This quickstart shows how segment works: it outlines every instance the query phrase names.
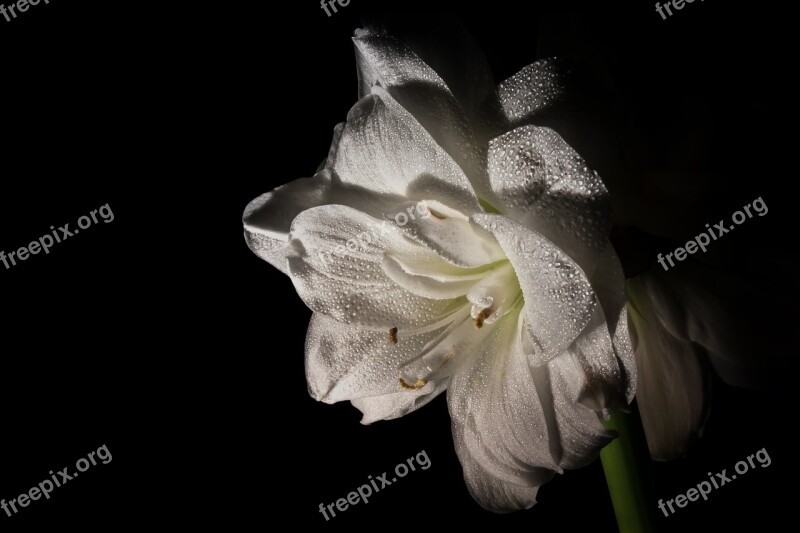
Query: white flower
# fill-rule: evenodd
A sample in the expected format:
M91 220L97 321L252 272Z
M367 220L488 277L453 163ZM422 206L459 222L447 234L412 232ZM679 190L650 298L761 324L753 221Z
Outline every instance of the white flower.
M356 32L361 98L336 130L328 159L313 178L297 180L254 199L244 213L245 236L252 251L289 275L303 301L314 311L306 342L306 371L311 396L327 403L349 400L364 413L363 423L403 416L447 390L456 448L470 492L483 507L497 512L532 507L539 486L564 469L580 467L593 459L614 434L605 429L597 416L628 403L635 393L635 370L628 336L623 274L609 241L608 193L600 179L554 130L536 126L537 117L558 101L558 64L546 61L531 65L495 89L482 57L460 30L442 29L460 55L444 61L430 50L372 31ZM404 225L391 223L397 213L413 214L420 204L432 215L410 217Z

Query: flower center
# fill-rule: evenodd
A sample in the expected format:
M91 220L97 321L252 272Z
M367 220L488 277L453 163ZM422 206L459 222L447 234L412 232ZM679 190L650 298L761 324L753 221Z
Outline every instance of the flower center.
M522 296L521 290L514 270L509 261L505 260L487 273L485 277L476 283L467 295L468 301L472 304L470 313L475 327L479 329L485 324L491 324L508 313Z
M516 273L507 259L490 266L482 276L474 282L467 294L468 305L453 314L451 323L437 338L429 342L417 357L400 368L399 382L402 389L413 391L425 385L431 380L451 374L457 367L450 361L468 356L472 347L481 341L488 333L483 327L494 323L518 308L524 301Z

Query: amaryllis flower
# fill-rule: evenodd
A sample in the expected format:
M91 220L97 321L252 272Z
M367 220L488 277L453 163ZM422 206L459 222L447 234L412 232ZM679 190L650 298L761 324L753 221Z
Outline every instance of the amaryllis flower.
M453 56L378 31L360 30L355 34L360 98L336 130L328 157L314 177L293 181L253 200L244 212L245 238L253 251L289 276L302 300L314 311L306 340L306 368L309 391L315 399L330 403L348 400L363 412L363 424L404 416L446 390L454 438L470 493L483 507L497 512L532 507L539 486L557 473L587 464L614 435L599 422L609 409L625 406L635 394L635 369L628 333L622 270L607 237L610 230L608 193L600 178L556 131L536 124L559 103L559 66L550 60L533 63L495 89L487 66L471 41L460 30L444 29Z

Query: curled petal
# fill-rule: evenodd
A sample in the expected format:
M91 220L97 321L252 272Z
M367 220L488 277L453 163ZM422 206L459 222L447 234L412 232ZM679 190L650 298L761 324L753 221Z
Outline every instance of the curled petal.
M368 95L350 110L347 124L336 127L327 159L313 178L297 180L260 196L248 204L243 215L245 238L250 248L259 256L286 273L286 246L290 225L298 214L313 207L333 204L348 205L376 217L388 211L392 217L401 199L442 199L466 214L481 210L471 184L461 168L433 139L417 120L384 90L376 87L373 94Z
M386 253L395 253L434 263L438 258L433 252L405 239L396 227L384 221L379 221L351 208L340 206L322 206L305 211L294 220L290 236L289 272L298 294L311 309L344 323L360 325L366 328L386 331L395 327L403 329L429 326L441 320L463 305L464 300L435 300L416 295L403 288L387 275L382 265Z
M477 271L455 267L447 268L438 267L438 271L433 265L425 265L422 269L417 261L389 253L384 256L383 268L387 275L399 285L414 294L433 299L450 299L465 296L474 284L486 274Z
M401 231L410 238L434 251L447 262L462 268L475 268L491 264L505 259L505 254L493 236L480 227L471 223L467 217L457 211L433 202L424 202L430 215L425 217L417 217L400 227Z
M581 268L565 253L541 235L504 216L488 214L480 214L472 217L475 223L494 235L513 266L525 299L525 325L531 337L534 361L545 362L559 355L566 350L590 322L596 305L595 293Z
M312 207L333 203L340 203L350 206L356 199L342 191L332 182L329 171L321 171L333 165L345 124L340 124L335 127L328 158L322 164L319 172L312 178L299 179L277 188L254 199L246 207L243 214L243 222L245 239L249 248L257 255L288 275L288 267L286 257L289 229L294 218L301 212ZM363 202L363 206L369 206L371 202Z

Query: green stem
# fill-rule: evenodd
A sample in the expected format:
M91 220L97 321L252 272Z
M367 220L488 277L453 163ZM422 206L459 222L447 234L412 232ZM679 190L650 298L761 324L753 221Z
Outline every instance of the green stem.
M648 533L654 531L652 519L649 508L651 502L647 501L642 475L647 466L647 449L638 413L635 411L630 414L619 412L613 413L605 425L617 431L619 436L601 451L601 458L620 533Z

